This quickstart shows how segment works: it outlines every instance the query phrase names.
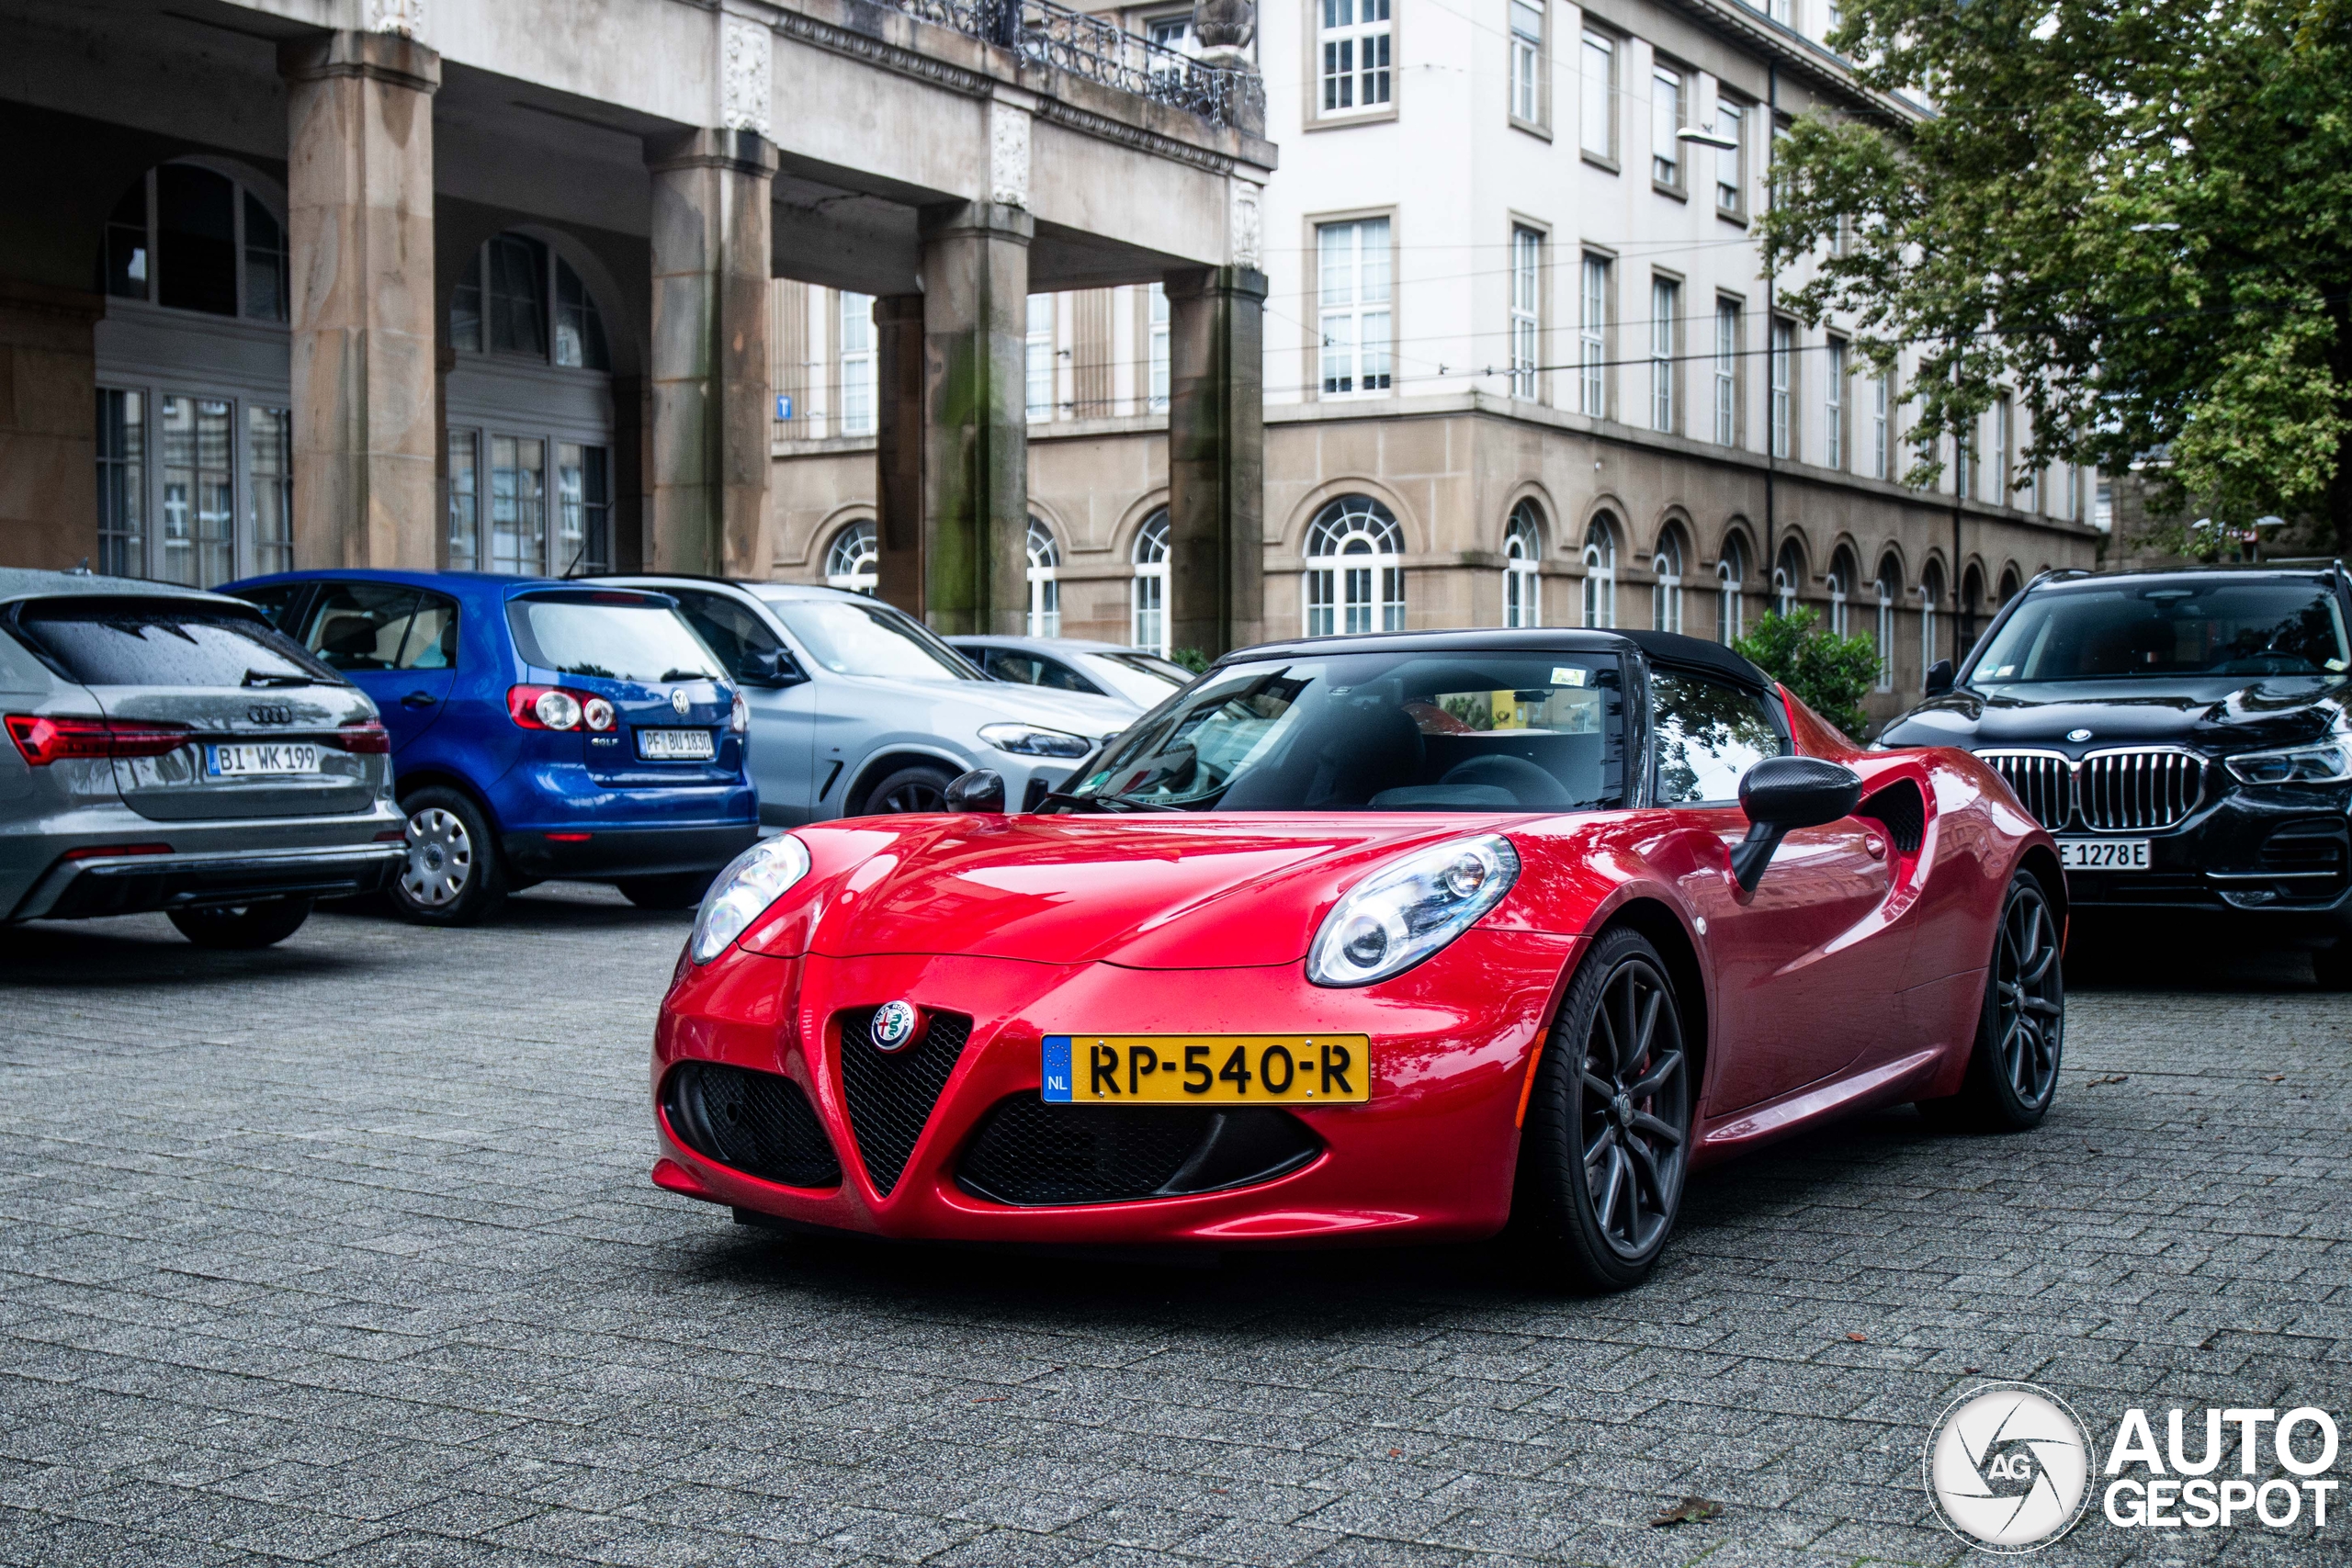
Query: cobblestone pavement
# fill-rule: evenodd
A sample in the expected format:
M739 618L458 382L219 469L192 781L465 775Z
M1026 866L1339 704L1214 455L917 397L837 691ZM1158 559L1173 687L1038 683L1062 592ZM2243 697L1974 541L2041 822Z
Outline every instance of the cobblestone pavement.
M322 915L277 951L202 954L150 918L0 935L0 1077L11 1127L0 1168L0 1561L15 1563L658 1564L1691 1563L1951 1562L1973 1557L1926 1514L1918 1480L1925 1424L1978 1372L2052 1385L2105 1433L2128 1405L2348 1406L2352 1337L2352 1003L2312 993L2299 958L2245 964L2198 992L2077 991L2063 1096L2041 1131L2018 1139L1939 1139L1908 1111L1873 1117L1698 1179L1668 1264L1644 1291L1591 1302L1533 1293L1496 1247L1261 1258L1190 1270L784 1240L651 1188L643 1066L654 1005L685 925L590 888L541 888L485 931L426 932L364 915ZM2352 1562L2344 1520L2326 1532L2122 1531L2093 1516L2041 1562ZM1721 1500L1720 1517L1658 1529L1645 1521L1685 1495Z

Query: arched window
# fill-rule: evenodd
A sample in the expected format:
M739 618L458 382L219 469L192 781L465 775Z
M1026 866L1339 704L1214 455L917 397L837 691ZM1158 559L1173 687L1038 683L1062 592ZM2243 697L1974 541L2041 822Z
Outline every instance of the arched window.
M1684 551L1679 529L1669 524L1661 532L1653 563L1652 626L1657 630L1680 633L1683 628L1683 588Z
M878 582L878 542L875 524L861 520L848 525L837 532L826 553L825 576L829 586L871 596L876 592Z
M1792 615L1797 606L1805 576L1803 551L1797 541L1792 537L1782 542L1772 577L1773 609L1783 617Z
M95 325L97 571L209 588L242 576L292 569L288 242L277 198L205 164L174 162L145 172L122 194L98 235L96 286L106 299L106 316Z
M1169 512L1164 507L1152 513L1138 530L1130 554L1135 574L1132 581L1130 644L1165 657L1169 656L1167 604L1169 580Z
M1589 525L1582 558L1585 570L1583 588L1583 626L1593 627L1613 627L1615 624L1615 581L1616 551L1615 532L1610 513L1598 513Z
M1025 544L1027 596L1028 602L1026 628L1028 636L1052 637L1060 636L1060 611L1057 572L1059 562L1058 546L1049 527L1033 513L1028 520Z
M1717 564L1716 641L1727 645L1744 635L1743 589L1747 571L1747 559L1744 539L1737 532L1726 536Z
M1879 658L1876 689L1883 693L1894 689L1894 607L1900 596L1901 569L1899 561L1891 553L1882 558L1874 586L1876 611L1873 634Z
M609 375L612 360L601 311L581 274L545 241L512 231L486 241L467 263L451 292L447 337L457 361L447 380L447 555L449 569L518 574L591 572L613 565L612 532L614 424Z
M1361 494L1342 496L1322 508L1308 529L1306 551L1309 563L1305 577L1306 632L1311 636L1405 629L1405 613L1401 530L1390 512L1376 500Z
M1984 593L1984 578L1981 567L1971 562L1962 572L1954 651L1955 660L1963 657L1967 649L1975 639Z
M1512 510L1505 533L1505 625L1510 627L1532 627L1542 626L1540 570L1542 552L1541 510L1532 500L1521 500Z
M1854 589L1856 576L1854 559L1850 551L1841 547L1834 553L1826 585L1828 600L1828 628L1834 635L1844 636L1850 634L1849 601Z
M1939 641L1937 621L1938 606L1945 592L1944 574L1939 563L1931 561L1923 570L1919 592L1922 605L1921 630L1922 672L1937 660Z
M2000 579L1996 608L2005 605L2021 591L2021 580L2018 568L2012 564L2005 568Z

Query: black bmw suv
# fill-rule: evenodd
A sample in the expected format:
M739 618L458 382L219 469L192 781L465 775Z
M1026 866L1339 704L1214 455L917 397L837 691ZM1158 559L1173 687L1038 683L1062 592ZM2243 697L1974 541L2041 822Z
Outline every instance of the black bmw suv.
M2347 813L2352 811L2352 583L2340 562L2329 570L2224 569L2173 572L2044 574L2007 604L1970 651L1957 680L1947 661L1929 671L1927 700L1886 727L1880 746L1952 745L1973 750L2005 776L2023 805L2059 839L2074 908L2089 915L2129 908L2226 916L2277 942L2321 942L2312 962L2323 985L2352 988L2352 849L2347 848Z

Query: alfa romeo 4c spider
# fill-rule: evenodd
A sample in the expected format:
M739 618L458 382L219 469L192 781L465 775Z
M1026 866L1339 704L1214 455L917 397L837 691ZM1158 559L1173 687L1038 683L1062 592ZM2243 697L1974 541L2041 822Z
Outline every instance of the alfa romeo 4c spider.
M2047 1111L2063 1049L2065 888L2054 843L1986 766L1953 749L1866 752L1726 649L1666 633L1532 630L1329 637L1233 653L1105 746L1035 810L1008 814L1001 782L984 769L957 779L947 813L837 821L775 836L745 852L710 889L661 1010L651 1068L661 1185L763 1223L898 1237L1089 1246L1256 1247L1513 1235L1539 1265L1586 1290L1634 1285L1660 1258L1691 1171L1836 1117L1905 1100L1951 1129L2024 1130Z

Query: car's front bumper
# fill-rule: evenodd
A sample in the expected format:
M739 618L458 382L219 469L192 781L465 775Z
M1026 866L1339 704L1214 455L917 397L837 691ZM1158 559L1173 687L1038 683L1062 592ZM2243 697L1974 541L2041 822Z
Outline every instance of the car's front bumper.
M1140 971L1101 963L1064 965L954 956L772 958L734 950L706 968L683 964L658 1024L651 1080L662 1182L677 1190L800 1224L894 1237L1080 1245L1294 1245L1395 1237L1465 1238L1493 1234L1507 1220L1518 1144L1517 1120L1532 1048L1576 946L1572 939L1473 931L1429 963L1379 986L1344 992L1308 985L1299 964L1211 971ZM1285 1108L1320 1148L1270 1178L1218 1190L1103 1201L1013 1203L983 1197L964 1166L986 1121L1010 1101L1037 1102L1045 1034L1086 1032L1139 1033L1366 1033L1372 1040L1367 1103ZM665 1077L688 1059L788 1077L811 1108L842 1172L837 1184L801 1188L762 1179L695 1149L662 1109ZM855 1105L842 1075L842 1016L902 998L926 1011L968 1016L972 1030L936 1098L913 1106L920 1130L895 1183L873 1179ZM1133 1113L1087 1107L1069 1114L1113 1119Z
M2303 925L2324 931L2352 924L2352 834L2347 834L2346 785L2235 789L2196 811L2177 828L2152 832L2058 833L2057 837L2109 840L2146 838L2150 865L2145 871L2073 871L2066 876L2070 905L2084 913L2147 909L2254 918L2268 929Z

